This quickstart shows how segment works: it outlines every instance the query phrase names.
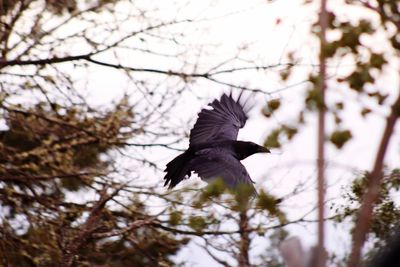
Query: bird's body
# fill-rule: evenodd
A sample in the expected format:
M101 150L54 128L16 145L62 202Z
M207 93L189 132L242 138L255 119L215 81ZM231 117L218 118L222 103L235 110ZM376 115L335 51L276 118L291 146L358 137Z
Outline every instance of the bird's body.
M204 109L199 113L199 117L195 125L191 131L189 148L166 165L165 184L172 188L186 177L190 177L192 171L196 172L203 180L208 181L218 178L222 178L225 184L231 188L235 188L241 184L245 184L253 186L253 182L244 166L239 161L255 153L262 152L269 152L269 150L252 142L236 141L239 129L245 125L247 118L244 108L245 104L240 103L240 95L237 101L233 99L232 95L228 96L223 94L220 101L216 100L209 104L214 109Z

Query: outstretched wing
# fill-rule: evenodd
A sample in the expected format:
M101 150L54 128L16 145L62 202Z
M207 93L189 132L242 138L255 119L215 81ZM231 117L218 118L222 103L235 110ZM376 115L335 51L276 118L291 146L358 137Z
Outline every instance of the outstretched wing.
M237 100L233 99L232 95L223 94L220 100L215 100L208 105L213 109L202 109L194 126L190 133L190 145L193 145L208 142L219 140L236 140L239 129L245 125L247 118L248 118L244 109L245 104L240 104L240 95Z
M240 184L244 184L251 185L255 192L253 185L254 182L251 179L245 167L232 155L222 150L209 149L205 149L200 152L198 156L190 162L190 169L197 173L202 179L208 182L216 178L222 178L225 184L229 187L233 188L237 188Z

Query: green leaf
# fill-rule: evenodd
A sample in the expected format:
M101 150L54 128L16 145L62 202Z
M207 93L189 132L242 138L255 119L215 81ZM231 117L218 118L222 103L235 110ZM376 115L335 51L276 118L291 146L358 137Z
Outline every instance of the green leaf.
M383 54L373 53L371 53L370 58L370 62L371 66L378 69L382 69L382 66L388 62L385 59Z
M354 72L349 75L346 79L349 84L349 86L353 89L358 92L360 92L364 91L364 85L367 83L373 83L374 79L370 73L368 68L365 66L359 66Z
M264 143L265 148L266 147L273 148L280 148L281 146L281 142L280 144L279 138L281 131L281 129L275 129L269 134Z
M289 140L290 140L298 133L298 129L294 127L288 126L284 125L286 126L283 126L283 130L285 133L288 139Z
M279 99L272 99L274 100L270 100L267 104L262 110L263 115L267 117L270 117L273 113L274 112L280 108L281 103Z
M250 199L254 196L255 192L253 186L245 183L241 183L236 189L231 191L233 193L235 198L235 202L232 208L235 210L240 211L246 211L248 208Z
M323 48L322 52L324 57L326 58L333 57L335 54L337 50L338 46L336 42L331 42L333 43L327 43Z
M364 117L370 113L371 111L371 109L367 108L363 108L361 112L361 115Z
M336 110L343 110L344 106L344 103L342 102L337 102L335 105Z
M169 223L173 226L179 225L182 219L182 213L179 211L174 211L170 213Z
M352 137L352 133L348 130L337 130L332 133L330 137L330 141L339 149L343 147L346 142L349 141Z
M273 196L269 194L263 190L260 191L257 201L257 206L268 211L271 215L276 215L278 212L277 204L280 202Z
M305 100L307 108L310 110L312 110L319 109L323 107L323 101L321 93L318 89L314 87L308 90L307 93ZM317 84L317 80L312 84Z
M204 218L203 218L199 216L193 216L189 218L189 225L191 228L197 232L201 232L205 227L206 226L206 222L205 222Z

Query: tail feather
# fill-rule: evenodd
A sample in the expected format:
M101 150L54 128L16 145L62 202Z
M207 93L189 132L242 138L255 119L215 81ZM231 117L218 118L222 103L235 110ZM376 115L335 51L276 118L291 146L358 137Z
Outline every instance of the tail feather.
M169 184L168 188L171 189L184 179L187 174L190 175L188 164L189 158L186 152L178 156L168 163L165 170L166 174L164 178L165 181L164 186L166 186Z

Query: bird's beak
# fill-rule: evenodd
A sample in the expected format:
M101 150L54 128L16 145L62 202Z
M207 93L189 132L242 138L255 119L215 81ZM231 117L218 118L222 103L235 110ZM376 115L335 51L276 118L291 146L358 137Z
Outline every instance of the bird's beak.
M271 153L269 149L263 146L259 146L259 152L264 153Z

